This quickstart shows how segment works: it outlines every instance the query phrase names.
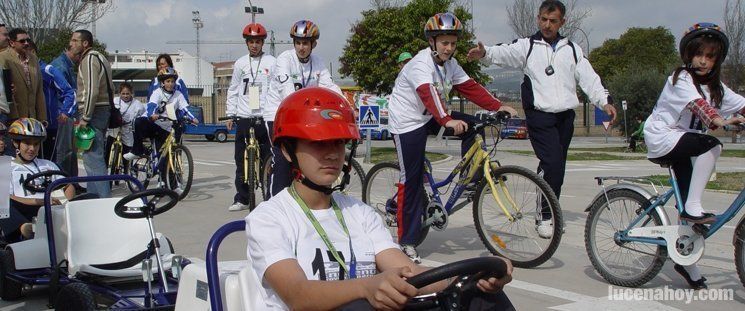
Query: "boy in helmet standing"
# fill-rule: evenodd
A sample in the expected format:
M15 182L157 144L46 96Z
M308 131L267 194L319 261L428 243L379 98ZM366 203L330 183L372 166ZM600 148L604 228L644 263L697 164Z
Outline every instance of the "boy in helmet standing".
M263 160L270 152L271 144L269 140L268 129L262 119L257 120L247 119L251 117L262 117L261 107L265 106L271 75L271 69L275 66L276 59L270 55L265 55L262 49L267 35L266 29L260 23L251 23L245 27L242 34L247 46L249 53L235 62L230 86L227 93L226 116L242 118L237 121L234 157L236 165L235 183L236 191L233 202L229 209L231 211L240 211L248 208L248 192L252 191L244 181L244 167L243 159L246 146L245 140L249 129L253 128L255 136L259 143L260 153L259 159ZM234 122L230 120L226 122L228 130L232 129Z
M312 50L316 47L320 32L319 27L314 23L308 20L301 20L293 24L290 30L290 35L293 41L294 49L283 52L277 58L275 66L272 70L272 78L270 82L266 104L261 109L269 131L271 134L275 114L282 100L296 91L308 87L318 86L330 89L341 95L343 91L331 80L331 74L325 66L325 61L316 55L312 55ZM275 145L272 149L272 175L269 182L270 196L275 195L290 184L290 166L281 154L279 149Z
M474 119L473 116L455 111L449 111L447 105L451 90L455 89L463 96L485 109L504 111L516 116L516 111L510 107L504 106L483 87L468 76L453 57L458 39L464 27L453 13L437 13L427 21L424 31L431 47L419 51L402 70L396 79L389 106L389 129L394 136L401 172L398 194L397 214L399 242L404 252L416 262L421 261L414 246L419 239L424 192L423 185L424 160L427 135L437 133L441 127L452 128L462 139L461 154L465 153L473 143L476 133L468 130L466 121Z

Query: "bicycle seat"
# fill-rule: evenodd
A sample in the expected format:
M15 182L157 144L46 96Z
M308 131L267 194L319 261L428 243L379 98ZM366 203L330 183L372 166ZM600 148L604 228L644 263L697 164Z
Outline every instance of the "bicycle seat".
M666 168L671 167L674 163L676 161L665 159L648 159L652 162L659 165L664 168Z

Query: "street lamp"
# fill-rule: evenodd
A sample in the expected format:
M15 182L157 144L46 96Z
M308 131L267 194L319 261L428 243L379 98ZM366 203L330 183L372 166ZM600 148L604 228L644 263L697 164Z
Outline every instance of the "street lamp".
M254 6L252 5L251 0L248 0L249 4L249 6L247 7L245 7L245 13L250 13L251 15L251 22L254 23L255 23L255 15L258 14L264 14L264 9L260 7Z
M82 0L82 2L91 4L91 28L94 39L96 36L96 16L97 12L96 8L98 4L103 4L107 1L105 0Z
M199 34L199 30L204 27L204 23L201 20L199 11L192 11L193 17L192 21L196 30L196 48L197 57L196 61L197 71L197 84L201 84L201 66L200 49Z

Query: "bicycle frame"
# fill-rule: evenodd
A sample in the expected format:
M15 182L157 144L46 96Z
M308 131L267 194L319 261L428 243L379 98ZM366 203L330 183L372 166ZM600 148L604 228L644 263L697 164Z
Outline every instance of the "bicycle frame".
M245 151L243 156L244 166L243 165L244 174L243 175L244 183L249 184L248 175L248 163L249 165L248 152L250 150L254 150L257 156L256 160L259 164L254 166L255 174L254 173L256 185L260 185L259 179L260 173L261 159L260 150L257 139L255 137L255 132L252 126L249 130L249 135L245 138L246 142L246 146Z
M115 140L112 144L110 151L108 165L109 163L109 167L119 167L119 164L120 166L122 160L122 156L121 152L123 151L121 139L121 132L118 132ZM114 156L114 152L111 152L117 147L120 151L119 155L115 160Z

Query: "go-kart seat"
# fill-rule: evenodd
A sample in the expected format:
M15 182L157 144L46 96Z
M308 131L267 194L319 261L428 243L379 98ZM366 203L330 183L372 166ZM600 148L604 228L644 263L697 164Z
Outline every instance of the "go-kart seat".
M68 232L68 241L65 254L68 261L70 276L78 273L116 277L127 277L142 276L142 261L151 239L147 219L127 219L117 216L114 211L114 207L120 198L109 198L68 202L65 209ZM167 239L163 235L156 233L160 243L160 251L163 258L164 269L170 269L173 250ZM154 251L151 251L153 262L153 273L157 273L157 265L155 261Z

